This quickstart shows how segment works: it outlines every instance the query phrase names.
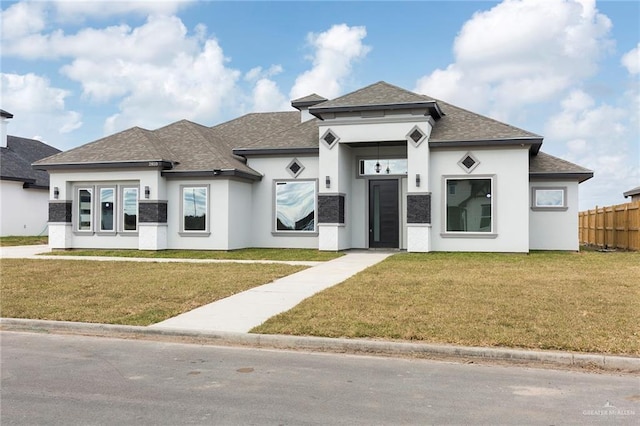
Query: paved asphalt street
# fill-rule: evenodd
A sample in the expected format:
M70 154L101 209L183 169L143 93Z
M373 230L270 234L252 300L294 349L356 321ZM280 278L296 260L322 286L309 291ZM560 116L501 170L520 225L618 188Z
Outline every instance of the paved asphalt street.
M33 424L118 424L211 424L224 425L391 424L640 424L640 376L440 362L432 361L255 349L64 335L1 332L1 422L3 426Z

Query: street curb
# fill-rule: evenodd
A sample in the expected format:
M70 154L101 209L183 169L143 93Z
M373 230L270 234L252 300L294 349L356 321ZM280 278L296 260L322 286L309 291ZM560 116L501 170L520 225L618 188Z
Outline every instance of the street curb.
M567 352L523 350L498 348L473 347L357 339L333 338L303 336L273 335L211 331L207 332L175 329L159 329L140 326L132 326L56 321L4 318L0 318L0 330L60 334L72 334L122 338L171 339L187 340L193 343L210 344L242 345L260 348L295 349L300 350L387 355L407 355L419 357L437 357L489 360L577 367L596 367L601 369L636 373L640 373L640 358Z

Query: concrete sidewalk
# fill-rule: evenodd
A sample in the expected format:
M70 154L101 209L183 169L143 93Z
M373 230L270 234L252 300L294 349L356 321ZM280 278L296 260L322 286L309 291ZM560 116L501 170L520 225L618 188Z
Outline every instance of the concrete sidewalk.
M335 285L363 270L387 258L393 253L375 252L353 252L341 257L321 264L294 274L198 308L150 326L151 328L199 331L246 332L259 325L271 317L292 308L305 299L320 291Z

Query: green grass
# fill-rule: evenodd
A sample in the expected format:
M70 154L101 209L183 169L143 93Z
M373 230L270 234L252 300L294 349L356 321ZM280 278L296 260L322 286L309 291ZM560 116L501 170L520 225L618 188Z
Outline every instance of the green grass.
M132 250L110 250L106 249L96 250L82 250L78 249L59 251L55 251L46 254L51 255L67 256L71 255L76 256L132 257L147 258L167 258L190 259L215 259L238 260L267 260L290 261L326 261L334 259L343 255L344 253L320 251L313 249L286 249L264 248L248 248L228 251L204 250L166 250L154 251Z
M304 301L292 310L272 318L251 332L338 337L388 339L477 346L510 347L640 355L640 253L551 253L538 252L529 254L438 253L422 254L398 254L342 283Z
M12 246L31 245L35 245L48 244L48 236L8 236L4 237L0 237L0 246Z
M0 316L4 317L135 325L148 325L163 320L206 304L304 269L304 267L279 264L247 264L227 263L205 264L181 263L98 262L94 261L57 260L0 259L2 275L0 285L2 300Z

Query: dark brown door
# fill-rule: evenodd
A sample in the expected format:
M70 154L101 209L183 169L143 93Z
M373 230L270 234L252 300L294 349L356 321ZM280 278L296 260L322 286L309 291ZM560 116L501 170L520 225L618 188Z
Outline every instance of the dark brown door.
M369 180L369 248L399 248L399 213L398 180Z

